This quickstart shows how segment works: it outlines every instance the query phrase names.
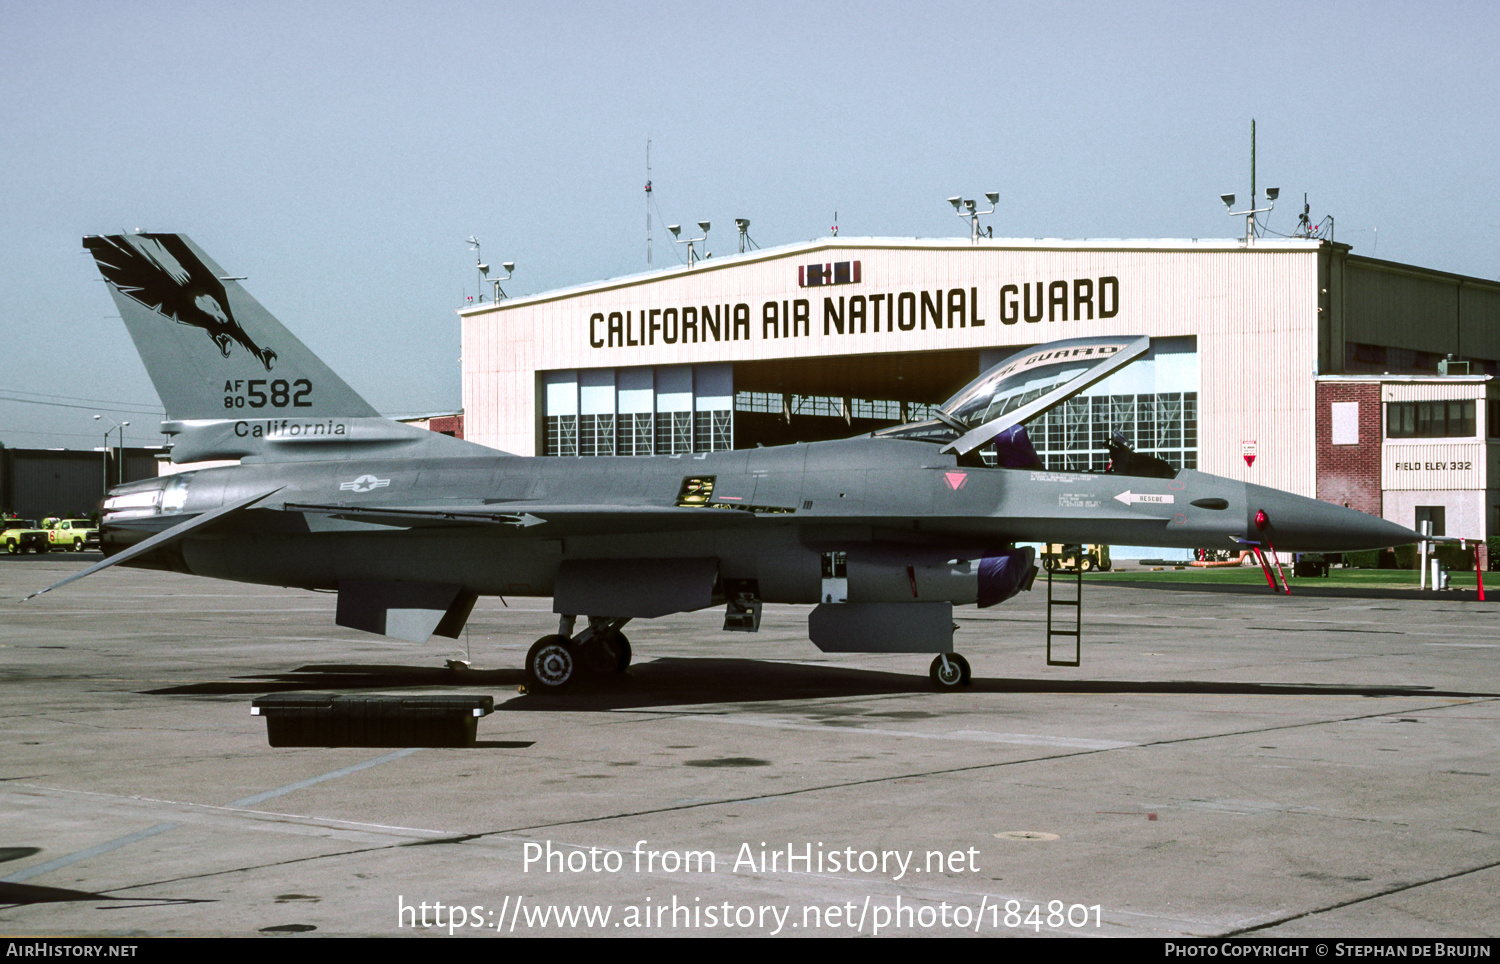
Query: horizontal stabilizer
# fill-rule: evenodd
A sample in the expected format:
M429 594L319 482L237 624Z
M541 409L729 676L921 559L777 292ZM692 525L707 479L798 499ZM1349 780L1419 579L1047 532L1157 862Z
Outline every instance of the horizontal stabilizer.
M247 498L232 502L172 527L105 559L86 569L24 598L23 602L72 582L82 579L110 567L139 557L174 542L195 531L201 530L229 516L248 508L279 491L281 486Z

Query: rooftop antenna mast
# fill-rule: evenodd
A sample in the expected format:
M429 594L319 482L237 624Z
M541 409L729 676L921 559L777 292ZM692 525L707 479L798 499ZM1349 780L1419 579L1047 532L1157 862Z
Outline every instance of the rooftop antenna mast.
M489 266L483 262L481 254L481 244L475 236L471 235L466 241L476 253L476 269L478 273L478 283L476 289L476 301L480 303L484 302L483 291L483 283L489 272Z
M648 271L652 266L652 224L650 207L652 187L650 157L650 143L649 135L646 150L646 168L647 178L644 189L646 200L646 248Z
M1230 209L1229 213L1231 217L1246 216L1245 244L1252 245L1256 234L1256 225L1255 216L1260 213L1268 213L1274 209L1274 204L1279 196L1279 188L1268 188L1266 194L1270 205L1264 209L1256 209L1256 179L1255 120L1252 118L1251 133L1251 205L1249 209L1238 212L1232 210L1235 199L1235 194L1221 194L1221 201Z

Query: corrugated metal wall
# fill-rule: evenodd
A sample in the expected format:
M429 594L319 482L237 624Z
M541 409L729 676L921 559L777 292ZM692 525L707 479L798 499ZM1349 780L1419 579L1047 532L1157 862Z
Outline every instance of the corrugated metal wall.
M1207 471L1309 494L1313 493L1313 376L1318 360L1318 243L1277 241L1249 247L1227 242L1032 243L877 242L840 240L582 288L466 312L463 320L466 433L470 439L522 455L537 452L537 373L551 370L1021 346L1063 338L1096 335L1197 336L1200 356L1200 467ZM731 311L737 303L748 307L748 337L665 343L665 333L641 327L641 313L686 308ZM964 315L952 327L917 324L904 331L884 323L901 295L959 291ZM800 288L799 266L861 261L860 283ZM1054 282L1066 282L1068 301L1027 322L1021 293L1036 295L1038 282L1049 296ZM772 311L779 320L796 299L807 299L807 331L791 334L766 321ZM608 316L628 313L638 345L609 344ZM864 299L867 330L851 332L848 321L856 296ZM1103 318L1100 292L1112 284L1119 295L1112 317ZM845 316L845 334L825 323L825 301ZM1252 468L1241 459L1241 444L1254 439L1260 453ZM874 332L872 303L881 300L881 329Z
M89 516L97 507L103 496L106 466L103 453L97 452L14 449L0 449L0 509L39 519L49 516ZM156 450L126 449L124 481L133 481L157 476ZM120 468L113 451L107 463L109 485L115 485Z
M1347 342L1394 347L1442 355L1500 360L1500 283L1350 256L1346 259L1342 335ZM1341 370L1343 345L1332 360Z

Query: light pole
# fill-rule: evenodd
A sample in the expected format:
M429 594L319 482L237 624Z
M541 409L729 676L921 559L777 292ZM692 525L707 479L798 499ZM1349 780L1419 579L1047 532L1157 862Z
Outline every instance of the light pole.
M117 428L119 431L119 442L120 456L117 463L118 484L123 484L123 461L124 455L123 428L130 425L129 421L116 423L97 414L92 417L97 421L103 420L110 423L104 434L104 453L102 473L103 488L107 494L108 488L107 468L109 445L109 434Z
M998 192L986 192L985 196L991 205L990 211L977 211L976 202L972 199L966 199L959 196L951 196L948 200L953 206L957 216L969 219L971 227L971 243L976 243L979 238L979 217L995 213L998 201Z

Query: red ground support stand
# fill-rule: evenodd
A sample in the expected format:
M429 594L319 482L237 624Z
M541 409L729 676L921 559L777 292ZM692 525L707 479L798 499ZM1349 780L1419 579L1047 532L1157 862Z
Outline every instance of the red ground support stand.
M1281 585L1285 594L1290 594L1289 586L1285 578L1284 571L1277 557L1274 545L1267 540L1267 545L1271 554L1271 560L1275 564L1277 573L1280 579Z
M1271 563L1267 561L1265 553L1257 546L1252 546L1251 550L1260 566L1265 577L1269 588L1275 593L1280 594L1284 593L1291 594L1278 560L1276 564L1276 570L1281 580L1281 587L1278 588L1276 578L1272 575ZM1274 559L1274 547L1271 547Z

